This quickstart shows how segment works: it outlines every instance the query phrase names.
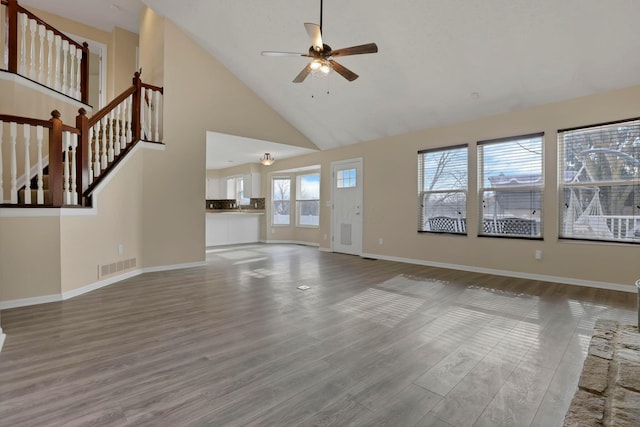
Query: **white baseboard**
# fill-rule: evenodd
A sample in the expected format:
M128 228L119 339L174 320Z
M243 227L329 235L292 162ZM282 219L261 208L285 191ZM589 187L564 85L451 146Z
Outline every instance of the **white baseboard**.
M306 246L319 247L319 244L315 242L298 241L294 240L265 240L264 243L271 244L293 244L302 245Z
M11 300L4 301L0 301L0 310L61 301L69 299L101 288L144 273L157 272L196 267L206 265L205 261L198 262L169 265L143 268L134 270L115 276L78 288L58 294L36 297Z
M198 267L206 265L206 261L200 261L198 262L188 263L169 265L160 266L143 268L141 272L143 273L158 272L187 268Z
M332 248L323 247L319 247L319 251L324 252L334 252L330 249Z
M527 273L514 271L478 267L463 265L435 262L416 259L404 258L367 253L361 255L362 257L378 259L420 265L450 269L510 277L550 282L555 283L596 288L627 292L635 292L635 286L614 283L594 281L548 275Z
M34 305L44 304L46 303L62 301L62 294L52 294L54 295L49 295L17 299L12 300L0 301L0 310L4 310L19 307Z
M1 327L0 330L0 351L1 351L4 343L5 337L6 339L6 334L3 333Z

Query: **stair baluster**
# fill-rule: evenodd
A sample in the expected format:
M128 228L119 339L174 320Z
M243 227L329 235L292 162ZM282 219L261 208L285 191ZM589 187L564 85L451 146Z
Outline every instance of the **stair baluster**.
M88 152L87 154L89 171L88 176L88 182L89 186L93 181L94 175L94 166L93 168L94 163L92 159L92 155L93 133L93 127L89 127L88 132L88 142L87 146Z
M127 129L126 136L126 141L128 142L133 140L132 129L132 109L133 95L130 95L126 100L127 111L126 122Z
M26 177L25 182L24 200L24 204L31 204L31 200L30 173L30 169L31 165L30 160L30 125L24 124L21 126L23 127L24 149L24 176Z
M76 99L82 99L82 64L83 50L78 48L76 51L76 72L75 91L73 95ZM86 100L83 101L86 102Z
M120 121L121 105L119 104L116 108L114 113L114 117L112 128L114 132L113 142L114 148L114 152L115 156L119 156L121 151L120 138Z
M62 40L60 35L55 35L54 39L55 43L55 56L56 60L55 60L54 83L54 89L57 91L61 91L60 71L61 55L61 48Z
M43 170L42 146L43 142L43 126L36 126L36 133L38 157L37 170L37 199L36 201L38 205L44 204L44 193Z
M47 38L48 51L47 58L47 70L46 85L50 88L52 84L51 81L52 81L51 77L52 73L52 54L53 50L52 50L54 38L54 34L52 30L46 30Z
M36 36L35 38L37 27L37 22L33 19L29 19L29 26L30 38L29 43L30 47L29 52L29 77L33 80L37 79L36 78Z
M126 133L126 115L127 103L126 98L120 105L121 107L119 111L120 133L118 142L120 146L121 151L125 149L127 144Z
M100 120L101 124L101 133L102 131L101 137L102 141L101 164L101 169L104 170L108 166L107 149L107 117L105 116Z
M9 137L9 141L11 150L10 159L10 204L17 204L18 199L17 194L17 170L16 149L17 123L13 122L10 122L9 127L10 132Z
M159 116L161 97L160 91L154 91L155 99L154 105L155 111L155 119L154 124L155 126L154 141L160 141L159 122Z
M68 69L68 60L69 44L68 40L63 40L62 43L62 85L61 92L67 94L68 92L68 79L67 75Z
M62 136L64 157L63 158L63 196L64 204L71 204L70 179L69 150L70 146L69 133L67 132L63 132L63 138Z
M45 40L46 33L46 29L44 25L38 25L39 44L38 69L38 81L41 83L45 83L44 70L45 63L44 62Z
M93 134L94 154L95 158L94 165L94 177L99 177L101 169L100 150L100 131L101 121L97 121L93 128L94 130Z
M66 94L70 96L75 97L75 72L76 46L70 43L69 48L69 74L70 72L68 88Z
M27 23L28 19L26 14L22 13L17 14L19 18L20 34L20 58L19 71L21 75L26 75L26 37Z
M107 157L108 155L108 162L111 163L114 159L114 150L113 119L113 110L111 110L107 116L107 128L109 132L105 131L105 135L107 136L108 150Z
M74 205L78 205L77 180L77 153L78 139L76 135L72 136L70 132L65 132L68 143L70 148L71 157L71 161L70 168L71 166L70 197L70 203Z

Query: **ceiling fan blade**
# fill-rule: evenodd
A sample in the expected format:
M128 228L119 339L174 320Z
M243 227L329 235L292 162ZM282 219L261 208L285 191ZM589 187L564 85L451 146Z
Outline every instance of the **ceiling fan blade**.
M300 83L304 81L306 77L312 72L311 66L310 62L296 77L293 81L295 83Z
M316 24L310 23L305 23L304 25L306 30L310 37L312 45L316 51L323 51L323 44L320 26Z
M261 54L263 56L284 57L282 56L303 56L307 57L310 56L306 53L287 52L271 51L262 51Z
M358 75L340 64L333 60L329 60L333 69L334 70L339 74L349 81L353 81L359 77Z
M344 48L334 50L331 52L331 56L336 57L342 56L363 54L376 53L378 52L378 47L374 42L366 44Z

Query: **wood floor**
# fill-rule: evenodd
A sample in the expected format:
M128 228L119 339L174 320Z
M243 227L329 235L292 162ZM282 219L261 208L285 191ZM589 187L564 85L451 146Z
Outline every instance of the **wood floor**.
M2 327L7 336L0 358L0 426L188 426L375 426L560 426L575 389L595 319L607 318L634 323L636 294L617 292L432 268L321 252L313 248L291 245L251 245L221 248L207 253L208 266L168 272L145 274L63 302L2 311ZM304 292L295 288L300 284L312 287Z

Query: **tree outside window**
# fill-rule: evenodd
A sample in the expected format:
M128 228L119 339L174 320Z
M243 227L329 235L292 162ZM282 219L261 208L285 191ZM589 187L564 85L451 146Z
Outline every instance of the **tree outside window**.
M273 178L272 183L272 198L273 202L272 221L273 225L290 225L290 207L291 203L290 199L291 179L287 176L282 178Z

